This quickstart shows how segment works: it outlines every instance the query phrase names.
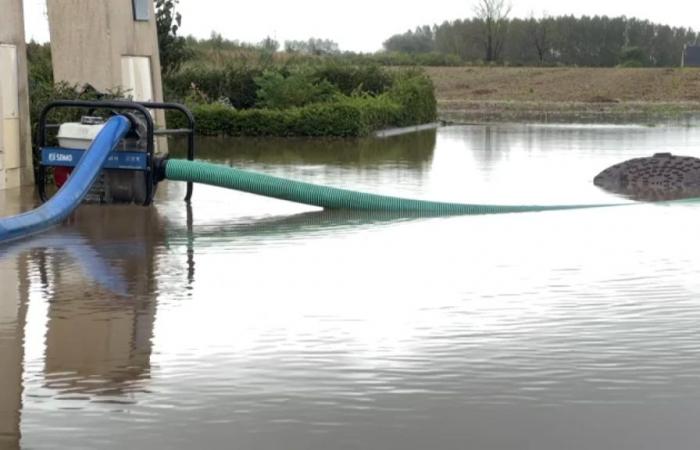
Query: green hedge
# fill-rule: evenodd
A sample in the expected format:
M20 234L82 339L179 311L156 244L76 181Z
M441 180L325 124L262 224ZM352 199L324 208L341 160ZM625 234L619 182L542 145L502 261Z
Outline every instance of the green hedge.
M192 110L196 120L198 134L207 135L252 136L360 136L367 133L359 109L349 105L337 103L311 105L304 107L281 110L275 109L260 109L238 110L224 105L214 104L195 106ZM180 117L172 114L168 119L169 127L179 127L184 126Z
M250 65L230 62L220 66L202 65L188 66L164 78L165 97L169 100L182 102L190 100L205 102L225 101L238 109L261 108L270 106L276 102L270 100L270 95L284 90L295 89L298 93L292 96L290 92L285 93L284 98L294 98L304 92L302 104L318 101L328 92L336 91L348 96L364 94L379 95L388 91L395 83L395 74L375 64L350 64L331 60L318 63L295 64L291 62L283 65ZM304 106L298 104L289 106Z
M436 104L433 87L429 78L420 72L411 71L396 74L391 88L388 92L375 96L364 94L350 96L336 95L332 101L282 109L263 108L247 109L238 109L222 103L202 104L193 106L192 110L196 120L198 133L204 135L257 136L331 136L346 137L363 136L384 128L414 125L434 121L436 117ZM182 118L174 114L168 116L169 127L183 127Z
M372 64L354 65L329 62L325 64L315 67L312 72L313 76L320 80L324 80L334 85L344 94L349 96L359 92L374 95L378 95L388 90L391 86L393 82L392 76L388 72L377 65Z
M283 109L306 106L311 104L330 101L340 92L337 87L326 80L319 80L306 71L301 71L285 75L278 71L265 71L262 76L255 78L255 82L258 86L257 95L258 100L256 106L260 108L266 108Z
M316 63L258 66L250 66L229 63L221 67L191 66L171 76L166 81L166 98L171 101L180 101L192 105L200 133L208 135L255 136L362 136L383 128L406 126L434 121L436 117L436 103L433 84L428 76L417 70L388 70L372 64L356 65L332 61ZM180 119L174 116L169 119L169 125L180 124Z
M248 67L229 64L221 67L202 66L188 67L181 70L164 78L164 85L165 97L170 101L185 101L194 94L205 97L208 101L215 101L225 99L237 108L253 108L256 103L258 86L254 80L263 74L263 69L259 67Z
M303 107L284 109L256 109L240 110L221 104L196 105L192 110L196 120L198 133L204 135L255 136L326 136L349 137L365 136L374 131L389 127L420 123L420 117L409 117L411 111L405 111L401 104L386 95L375 97L345 97L329 103L319 103ZM181 127L185 125L180 117L173 114L168 119L170 127Z

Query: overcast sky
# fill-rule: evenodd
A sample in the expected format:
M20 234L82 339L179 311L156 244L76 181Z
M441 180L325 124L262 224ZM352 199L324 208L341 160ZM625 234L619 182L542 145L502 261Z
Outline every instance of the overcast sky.
M370 52L381 49L382 42L392 35L423 25L472 16L475 0L353 0L349 1L317 0L260 0L256 1L212 0L181 0L179 9L183 16L182 34L191 34L198 37L209 37L212 31L220 32L226 38L249 42L257 42L269 35L281 42L292 39L303 40L313 37L330 39L338 43L342 50ZM637 17L659 23L700 29L700 0L512 0L512 17L540 16L544 13L551 15L600 15ZM42 41L48 40L48 27L45 10L45 0L24 0L27 38Z

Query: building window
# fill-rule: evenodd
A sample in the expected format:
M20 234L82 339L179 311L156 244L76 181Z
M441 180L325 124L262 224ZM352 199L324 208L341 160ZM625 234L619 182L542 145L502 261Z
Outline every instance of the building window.
M150 4L153 0L132 0L133 4L134 20L137 21L150 21Z

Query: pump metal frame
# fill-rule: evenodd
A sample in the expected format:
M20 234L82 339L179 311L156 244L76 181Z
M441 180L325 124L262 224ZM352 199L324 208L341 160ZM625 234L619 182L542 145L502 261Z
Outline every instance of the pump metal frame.
M41 150L46 147L48 128L58 128L59 124L50 124L46 122L50 111L61 108L76 108L89 109L89 115L95 110L109 110L116 114L120 111L130 111L138 113L144 118L146 125L146 152L147 162L146 173L147 193L144 207L152 202L155 191L155 186L159 180L156 176L156 160L154 152L154 140L156 136L180 135L187 134L187 159L193 161L195 154L195 121L191 112L183 105L175 103L156 102L102 101L61 100L48 103L43 109L40 115L38 124L35 157L39 161L41 161ZM189 128L175 129L155 129L154 122L149 109L179 111L187 120ZM37 172L37 182L40 199L44 203L48 198L46 191L46 170L49 166L40 163ZM188 181L185 200L189 204L193 191L193 183Z

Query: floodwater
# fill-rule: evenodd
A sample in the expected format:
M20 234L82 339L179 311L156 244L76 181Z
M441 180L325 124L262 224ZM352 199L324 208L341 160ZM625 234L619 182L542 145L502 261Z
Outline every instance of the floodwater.
M183 204L184 184L163 183L155 207L82 207L64 227L0 249L0 449L160 449L325 450L329 449L480 450L698 449L700 441L700 204L640 205L606 209L443 218L407 219L378 215L333 213L210 187L196 186L191 210ZM201 158L286 177L349 188L428 199L488 203L600 203L619 199L592 186L593 175L617 161L659 152L700 156L700 121L654 125L461 125L382 141L202 140ZM32 193L0 193L2 215L33 207Z

